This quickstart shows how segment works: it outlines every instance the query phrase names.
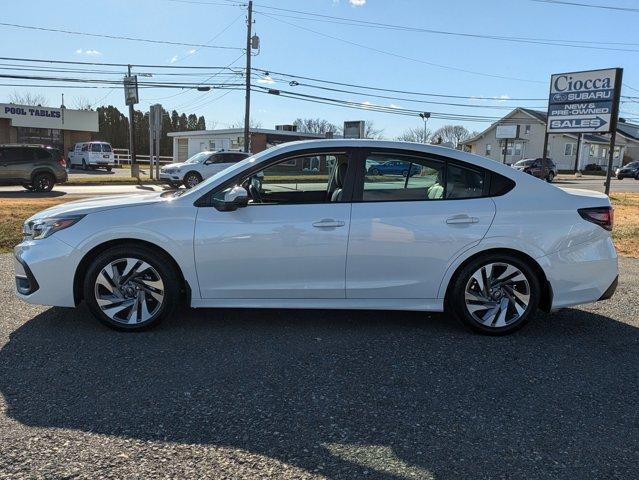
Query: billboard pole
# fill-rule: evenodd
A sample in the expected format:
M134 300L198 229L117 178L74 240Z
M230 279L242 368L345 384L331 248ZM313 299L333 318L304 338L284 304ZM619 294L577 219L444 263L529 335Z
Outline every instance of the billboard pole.
M543 149L542 156L544 163L545 166L545 162L547 159L547 153L548 147L549 135L547 131L546 130L544 137Z
M609 195L610 190L610 186L614 156L615 143L616 137L620 96L622 81L623 69L617 68L617 72L615 78L615 96L613 100L611 119L609 154L606 178L604 186L606 195Z
M572 172L576 174L578 170L579 166L580 153L582 140L582 133L579 133L577 137L577 144L575 157L574 172Z

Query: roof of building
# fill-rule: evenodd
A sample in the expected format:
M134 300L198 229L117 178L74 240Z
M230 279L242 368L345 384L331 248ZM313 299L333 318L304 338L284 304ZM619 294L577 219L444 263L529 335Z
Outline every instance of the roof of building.
M518 112L524 113L534 118L544 124L547 122L547 112L520 107L517 107L499 120L491 124L490 126L480 133L461 143L464 144L469 144L481 138L487 132L498 125L506 119ZM631 140L639 141L639 125L620 121L617 125L617 130L620 135ZM586 141L592 143L609 143L609 139L605 136L590 134L584 134L582 138Z
M178 132L171 132L166 134L170 137L190 137L201 136L224 135L243 135L245 129L241 128L232 128L230 129L204 130L197 130ZM325 134L319 134L295 131L269 129L253 128L249 128L250 133L257 133L275 135L288 136L315 139L321 139L325 138Z

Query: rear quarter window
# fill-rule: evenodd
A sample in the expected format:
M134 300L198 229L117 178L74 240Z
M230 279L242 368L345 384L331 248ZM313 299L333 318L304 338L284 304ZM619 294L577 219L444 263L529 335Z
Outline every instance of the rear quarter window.
M489 196L500 196L505 194L512 190L515 187L516 183L512 180L495 172L491 172Z
M35 157L38 159L42 160L51 158L52 155L46 150L42 149L38 149L36 150L35 151Z

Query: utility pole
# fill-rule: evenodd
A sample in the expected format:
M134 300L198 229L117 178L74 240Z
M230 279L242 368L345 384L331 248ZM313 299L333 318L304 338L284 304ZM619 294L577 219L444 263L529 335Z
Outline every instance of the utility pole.
M129 102L129 141L130 157L131 165L137 164L136 155L135 145L135 141L134 128L135 130L134 121L134 104ZM131 65L128 65L128 77L131 77Z
M252 14L253 4L252 0L249 0L248 4L247 25L246 50L246 69L245 76L246 80L245 93L245 108L244 131L244 152L250 152L250 133L249 129L250 121L250 103L251 81L251 53L252 45L251 41L252 35Z

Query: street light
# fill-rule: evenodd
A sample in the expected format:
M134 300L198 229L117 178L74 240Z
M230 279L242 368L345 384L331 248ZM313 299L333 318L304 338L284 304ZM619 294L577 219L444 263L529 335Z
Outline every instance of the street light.
M423 112L418 115L424 120L424 127L423 144L427 143L427 122L431 115L430 112Z

